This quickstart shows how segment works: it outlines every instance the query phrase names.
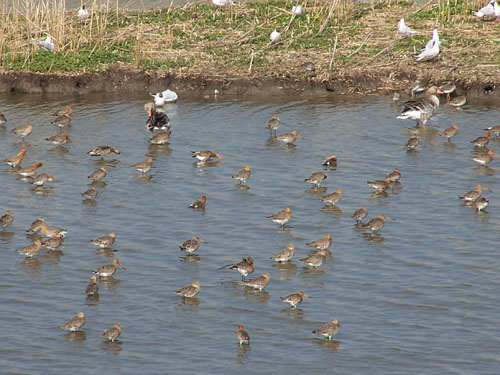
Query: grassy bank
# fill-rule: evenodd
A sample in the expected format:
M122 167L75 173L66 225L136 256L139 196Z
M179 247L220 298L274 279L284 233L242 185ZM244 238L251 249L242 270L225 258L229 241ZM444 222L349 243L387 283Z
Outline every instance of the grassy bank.
M46 0L36 7L26 0L16 0L15 9L1 9L0 28L0 69L4 71L24 71L48 73L75 73L105 71L112 66L132 70L143 70L157 73L170 72L180 77L199 76L215 79L274 79L326 81L346 77L377 78L389 87L400 75L422 77L436 81L454 79L466 85L481 82L499 82L500 73L495 65L500 63L500 22L484 22L472 16L471 12L485 5L484 1L466 2L462 0L438 1L421 9L410 1L387 1L358 4L345 0L322 1L305 0L303 15L296 17L290 12L294 1L276 0L241 4L224 8L202 5L134 11L113 8L113 2L93 2L89 17L83 21L77 19L75 11L65 11L62 0ZM425 45L430 38L432 28L438 28L442 42L440 58L436 61L416 63L412 55ZM422 33L412 38L396 36L397 22L403 16L407 24ZM52 52L40 50L30 42L30 38L43 39L47 35L52 35L56 49ZM269 45L269 33L277 27L282 31L281 43ZM317 69L312 73L301 68L301 64L312 61Z

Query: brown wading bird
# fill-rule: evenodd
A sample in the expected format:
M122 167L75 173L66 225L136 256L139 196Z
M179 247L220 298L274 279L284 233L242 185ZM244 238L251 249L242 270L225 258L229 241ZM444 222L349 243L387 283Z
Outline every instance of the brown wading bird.
M37 169L43 165L43 162L39 162L23 168L22 168L17 171L18 174L25 177L30 177L36 174Z
M242 281L244 281L246 277L250 274L254 272L255 268L255 267L252 256L247 258L242 258L242 261L238 263L234 264L227 265L220 268L221 269L230 269L237 270L242 276Z
M91 173L88 177L90 179L96 180L100 180L104 178L107 174L106 167L104 166L96 170Z
M200 282L196 281L191 284L193 285L186 286L180 289L175 291L175 293L182 296L186 298L192 298L196 296L199 293L200 289Z
M308 246L313 247L314 247L319 250L325 250L329 248L333 242L331 234L326 234L325 236L317 240L307 243Z
M113 342L121 335L122 331L121 325L117 321L112 328L108 329L101 333L99 337Z
M79 312L79 313L64 324L59 326L60 329L72 331L73 332L78 331L84 326L86 321L85 316L83 312Z
M401 178L401 174L398 168L395 168L393 172L389 173L386 177L387 180L388 178L391 183L399 182L400 178Z
M101 160L105 155L107 155L111 153L120 154L119 150L113 147L109 146L96 146L91 150L86 153L92 156L101 156Z
M448 142L450 142L450 139L458 133L458 126L455 124L454 124L450 127L438 134L441 136L446 137Z
M50 237L43 242L42 241L42 246L51 250L54 250L60 247L63 243L63 236L60 234L58 234L53 237Z
M270 258L278 262L287 262L291 260L295 253L295 249L293 244L288 244L285 248L272 257Z
M303 259L300 259L299 261L308 265L308 266L316 268L322 265L325 261L327 256L331 257L330 256L330 252L328 250L322 249L324 250L317 250L311 255Z
M413 134L410 138L405 145L406 146L408 150L416 150L419 144L419 139L416 134Z
M311 332L313 333L322 335L326 337L330 340L339 331L340 325L337 319L333 318L331 321L325 324L321 327Z
M206 150L202 151L191 151L192 155L192 157L197 159L201 161L201 162L205 162L210 161L208 160L212 158L216 158L218 159L223 160L222 156L220 154L213 152L209 150Z
M42 227L45 223L44 219L42 216L38 216L38 217L30 226L27 231L27 232L31 232L35 233L41 230Z
M18 253L24 255L28 257L32 257L36 255L41 249L41 242L38 238L37 240L21 249L15 251Z
M33 127L31 124L26 124L28 125L23 125L15 128L10 131L11 134L14 134L18 136L21 136L23 141L24 141L25 137L26 137L32 133Z
M334 192L326 195L319 200L322 202L324 202L333 206L341 200L342 196L342 192L340 188L339 188Z
M388 178L384 180L367 181L367 184L371 186L378 192L382 192L390 188L392 188L391 180Z
M124 269L126 270L126 269L120 261L116 258L115 257L112 264L110 264L104 265L93 271L93 273L98 275L101 277L108 277L113 275L116 271L118 266L120 266Z
M179 247L181 251L185 251L189 254L191 254L195 252L195 251L199 249L201 242L205 242L197 236L192 239L186 241L182 243Z
M500 125L496 125L483 129L489 131L491 133L496 134L494 135L499 136L500 134Z
M232 176L233 179L239 180L239 183L242 184L246 184L246 181L250 178L251 172L250 167L247 165L245 165L239 172Z
M27 151L26 149L22 149L19 153L11 157L9 157L3 160L3 161L9 165L13 168L14 168L20 165Z
M54 182L55 180L54 176L47 173L42 173L34 177L27 177L28 182L34 185L38 186L42 186L47 182Z
M59 116L54 120L51 123L56 126L60 127L61 129L65 126L66 126L70 125L72 112L72 108L70 106L66 106L63 111L64 112L58 111L61 112Z
M156 145L163 145L167 143L168 143L171 134L171 130L166 130L168 131L162 130L158 130L150 139L150 143Z
M279 212L274 215L266 217L266 218L270 219L274 222L280 224L282 228L286 223L292 219L292 213L290 208L286 207L285 209Z
M114 243L116 237L115 232L109 232L109 234L90 240L90 242L96 245L101 248L107 248L111 247Z
M200 209L204 210L206 206L206 202L207 200L206 196L202 196L202 197L194 201L189 207L190 208L196 209Z
M280 134L280 136L275 137L280 141L284 142L287 145L293 144L296 140L298 138L302 138L302 136L296 131L292 131L292 132Z
M280 297L283 302L288 303L289 303L292 308L294 308L303 301L303 297L309 297L307 294L302 291L298 291L298 292L284 297Z
M46 237L53 237L60 234L64 237L67 232L67 229L59 228L47 227L44 221L42 221L39 226L39 230L42 235Z
M249 344L250 338L249 334L248 333L244 328L242 325L239 325L236 332L238 341L240 345L247 344Z
M489 130L488 132L485 133L485 136L479 137L470 142L470 143L474 144L475 147L486 147L488 144L491 137L490 134Z
M392 219L382 214L377 217L371 219L368 223L363 225L362 228L367 229L369 229L373 231L373 233L377 233L383 226L385 220L392 220Z
M86 287L85 292L88 296L96 295L98 294L97 275L92 275L89 282Z
M85 199L86 200L92 200L96 198L98 194L98 190L94 187L90 187L89 189L82 193L81 194Z
M46 139L46 140L54 144L58 145L62 145L68 143L70 140L69 134L67 132L63 132L47 138Z
M354 218L358 224L367 216L367 210L366 206L363 205L360 209L357 210L353 213L352 218Z
M337 166L337 157L334 155L331 156L324 159L322 164L326 166L330 166L335 167Z
M271 137L274 130L275 137L276 139L276 132L280 125L280 120L278 116L276 115L274 115L268 122L266 126L264 127L269 130L270 130Z
M490 150L487 153L476 156L472 158L472 160L478 163L482 166L485 166L490 163L497 154L494 151Z
M14 217L11 213L10 210L7 210L5 214L1 217L0 218L0 224L4 230L14 222Z
M251 287L260 291L261 291L269 284L270 278L268 273L267 272L262 274L262 275L255 278L249 280L243 281L243 285Z
M478 184L476 188L476 189L470 191L460 196L459 197L459 198L469 202L474 202L478 200L481 196L482 190L489 191L490 191L488 188L480 184Z
M148 156L145 160L132 165L131 164L131 168L133 168L139 171L143 174L144 174L151 170L153 163L153 158Z
M481 211L487 208L489 204L489 201L485 198L483 197L474 202L474 205L477 212Z
M327 179L327 174L322 172L315 172L309 177L304 180L306 182L313 184L318 188L323 180Z

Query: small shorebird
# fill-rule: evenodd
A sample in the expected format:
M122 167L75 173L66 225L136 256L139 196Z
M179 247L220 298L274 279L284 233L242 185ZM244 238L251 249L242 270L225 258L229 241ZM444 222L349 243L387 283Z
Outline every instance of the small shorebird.
M307 243L308 246L313 247L314 247L319 250L324 250L329 248L333 242L331 234L326 234L325 236L317 240Z
M40 233L44 236L47 237L53 237L59 234L61 234L64 238L67 231L67 230L68 229L47 227L44 221L42 221L39 226Z
M469 202L474 202L478 200L481 196L482 190L488 191L490 190L486 187L480 184L478 184L476 188L476 189L470 191L460 196L459 197L459 198Z
M109 234L90 240L90 242L96 245L101 248L108 248L112 246L115 241L115 236L116 238L115 232L109 232Z
M244 281L246 277L250 274L254 272L255 268L254 261L253 263L253 258L249 256L250 257L244 258L242 258L242 261L238 263L234 264L227 265L220 268L221 269L230 269L237 270L242 276L242 281Z
M44 219L42 216L38 216L38 217L30 226L27 231L28 232L33 232L35 233L41 230L42 227L45 223Z
M482 211L482 210L486 209L489 204L489 201L485 198L483 197L474 202L474 205L477 212Z
M363 225L362 228L367 229L369 229L373 231L373 233L377 233L383 226L385 220L392 220L392 219L382 214L377 217L371 219L368 223Z
M190 298L194 297L199 293L200 289L200 284L197 280L190 285L184 287L180 289L175 291L175 293L182 296L186 298Z
M310 177L305 179L304 181L314 185L317 187L319 187L322 181L324 181L328 177L326 173L320 172L314 172Z
M110 264L104 265L93 271L93 273L98 275L101 277L108 277L113 275L116 271L118 266L120 266L124 269L126 270L126 269L120 261L116 258L115 257L112 264Z
M15 251L18 253L24 255L28 257L32 257L34 256L40 251L41 247L41 242L38 238L37 240L21 249Z
M171 130L166 130L168 131L163 130L159 130L151 137L149 142L152 144L157 145L163 145L167 143L168 143L171 134Z
M39 167L43 165L43 162L39 162L23 168L22 168L17 171L18 174L25 177L30 177L34 175Z
M322 165L326 166L330 166L335 167L337 166L337 161L338 163L337 157L334 155L328 157L323 160Z
M50 237L43 242L42 241L42 246L51 250L54 250L60 247L63 243L63 237L61 234L57 234L56 236Z
M265 217L269 219L270 219L274 222L279 224L283 227L284 227L286 223L290 221L292 218L292 213L290 208L286 207L285 209L271 216Z
M239 325L236 332L237 338L239 342L239 345L248 344L249 344L250 338L249 334L248 333L244 328L242 325Z
M68 330L73 332L78 331L84 326L86 321L85 316L83 312L78 312L76 316L72 317L69 321L64 324L60 325L59 328L64 330Z
M365 205L362 206L362 207L357 210L353 213L352 218L354 218L358 224L367 216L367 209Z
M210 160L209 159L213 158L217 158L218 159L223 160L222 156L220 154L213 152L209 150L205 150L203 151L191 151L193 159L194 158L196 158L202 162L206 162Z
M494 135L499 136L500 134L500 125L496 125L483 129L490 132L491 133L496 134Z
M187 240L180 245L179 246L180 250L190 254L194 253L195 251L199 249L201 242L205 242L197 236L192 239L188 240Z
M291 260L295 253L295 248L293 244L288 244L285 248L272 257L270 258L277 262L287 262Z
M284 142L287 145L293 144L296 140L298 138L302 138L302 136L296 131L292 131L292 132L280 134L280 136L275 137L280 141Z
M239 172L232 176L233 179L235 179L239 180L239 183L246 184L246 181L250 178L251 172L250 167L247 165L245 165Z
M450 104L455 107L460 107L466 104L467 100L465 95L460 95L451 99L449 103Z
M62 145L68 143L70 140L69 134L65 131L65 132L60 133L50 137L46 138L46 140L54 144L58 145Z
M455 124L454 124L450 126L452 127L447 128L440 133L439 132L439 136L447 137L448 142L450 142L450 139L458 133L458 126Z
M478 163L482 166L485 166L490 163L497 154L491 150L488 150L488 152L474 157L473 156L472 160Z
M340 201L342 197L342 192L340 188L337 188L335 192L328 194L321 198L320 201L323 202L327 203L333 206L334 205Z
M245 286L248 286L261 291L269 284L270 279L269 274L266 272L262 274L262 275L252 279L244 281L241 283Z
M73 317L68 321L66 323L59 326L60 329L67 330L73 332L79 331L85 325L86 321L85 316L83 312L78 312L76 316Z
M308 266L316 268L322 265L325 261L327 256L330 257L330 253L328 250L324 249L322 250L317 250L311 255L303 259L300 259L299 261L308 265Z
M274 130L275 137L276 139L276 132L280 125L280 120L278 116L276 115L274 115L268 122L266 126L264 127L269 130L270 130L270 134L271 136Z
M313 333L322 335L326 337L330 340L338 332L340 325L337 319L333 318L331 321L325 324L321 327L311 332Z
M196 209L200 209L204 210L206 206L206 202L207 200L206 196L202 196L202 197L194 201L189 207L190 208Z
M34 177L27 177L28 182L34 185L38 186L42 186L47 182L54 182L55 180L54 176L50 174L46 173L42 173Z
M72 109L69 105L64 108L64 113L60 114L56 119L51 122L52 124L61 128L61 129L65 126L69 126L71 121Z
M119 322L115 323L113 327L105 330L105 331L101 333L99 337L113 342L121 335L122 331L122 330L121 326Z
M10 131L11 134L14 134L18 136L21 136L23 141L24 141L25 137L26 137L32 133L33 127L31 124L26 124L28 125L23 125L15 128Z
M456 84L452 82L447 82L439 88L441 90L443 94L446 94L447 102L449 102L451 97L451 95L456 89Z
M373 187L376 191L377 192L382 192L390 188L392 188L392 186L391 182L389 178L384 179L386 180L379 180L371 181L367 181L367 184Z
M96 198L98 194L98 190L94 187L92 185L89 189L82 193L81 194L85 199L86 200L92 200Z
M3 160L3 161L9 165L14 168L20 165L27 151L26 149L22 149L19 153L11 157L9 157Z
M389 179L391 183L399 182L400 178L401 178L401 174L398 168L395 168L393 172L389 173L386 177L386 179Z
M11 213L10 210L7 210L5 214L1 217L0 218L0 224L4 230L14 222L14 217Z
M284 297L280 297L285 303L289 303L292 308L294 308L303 301L303 297L309 297L307 294L302 291L298 291L297 293L294 293Z
M86 287L85 292L88 296L96 295L98 294L97 275L92 275L89 282Z
M102 158L106 155L110 154L111 153L120 154L120 151L114 147L108 146L96 146L91 150L86 153L92 156L99 156Z
M410 138L406 143L405 145L408 150L416 150L419 144L419 139L416 134L413 134Z
M4 126L7 121L6 116L2 113L0 113L0 126Z
M404 107L401 114L396 118L401 119L411 119L417 122L417 128L419 125L419 121L423 121L423 127L425 127L428 120L437 112L439 105L439 98L435 95L443 92L434 86L433 86L426 90L426 94L424 97L417 99L408 101L404 103Z
M100 180L106 177L107 172L105 166L103 166L98 169L92 172L88 177L90 179L96 180Z
M142 161L132 165L131 164L131 168L133 168L139 171L143 174L151 170L153 163L153 158L148 156L145 160Z
M485 136L482 136L477 138L472 141L469 142L473 144L474 144L475 147L486 147L488 144L491 137L490 134L489 130L488 132L485 133Z

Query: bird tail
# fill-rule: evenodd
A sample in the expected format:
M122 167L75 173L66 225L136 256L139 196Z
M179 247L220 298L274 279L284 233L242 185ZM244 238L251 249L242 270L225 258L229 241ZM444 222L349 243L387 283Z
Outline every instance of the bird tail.
M405 114L400 114L402 115L397 116L397 119L408 119L409 117L409 116ZM419 61L418 59L417 61Z

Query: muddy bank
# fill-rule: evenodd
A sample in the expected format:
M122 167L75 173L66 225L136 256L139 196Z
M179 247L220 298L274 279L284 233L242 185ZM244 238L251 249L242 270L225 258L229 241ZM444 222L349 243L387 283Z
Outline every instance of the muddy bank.
M171 74L156 75L141 71L132 71L121 69L110 69L109 71L83 74L47 74L27 72L6 72L0 73L0 92L5 93L19 92L24 93L45 93L86 94L101 92L156 92L167 88L171 88L181 91L190 91L202 94L212 94L216 88L222 93L241 95L260 95L264 92L269 95L275 94L284 95L300 92L313 95L317 93L326 92L338 94L356 93L363 94L385 94L397 91L406 91L417 78L425 84L434 84L439 85L445 82L435 81L433 77L419 76L406 72L392 72L389 78L383 73L378 76L364 72L354 75L343 74L326 80L318 80L312 77L305 79L270 79L254 77L247 79L223 79L207 76L178 76ZM496 90L500 82L477 82L472 84L456 81L458 91L464 94L469 98L495 98L500 100L500 96Z

